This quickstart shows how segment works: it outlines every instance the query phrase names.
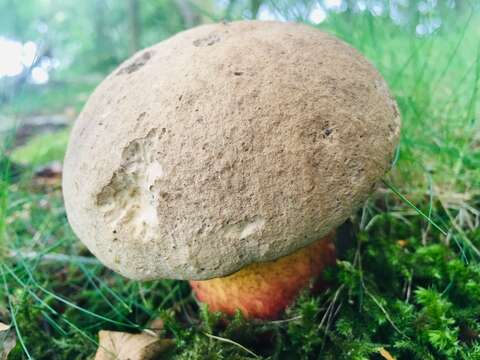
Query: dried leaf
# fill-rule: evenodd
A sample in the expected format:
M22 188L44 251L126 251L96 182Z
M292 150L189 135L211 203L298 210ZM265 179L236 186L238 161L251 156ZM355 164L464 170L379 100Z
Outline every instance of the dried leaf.
M9 354L11 350L15 347L16 343L16 334L14 329L10 326L0 322L0 360L7 360Z
M382 357L387 360L397 360L383 347L379 349L379 352Z
M131 334L122 332L108 331L102 331L99 332L99 347L95 356L95 360L152 360L159 357L157 356L174 343L169 339L160 339L159 337L144 333L136 334Z
M155 333L158 334L160 334L164 328L164 321L160 318L156 318L150 323L149 328L150 329Z

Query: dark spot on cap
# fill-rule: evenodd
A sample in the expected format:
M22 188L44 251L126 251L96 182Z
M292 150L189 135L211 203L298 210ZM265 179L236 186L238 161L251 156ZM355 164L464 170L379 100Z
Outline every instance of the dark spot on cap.
M141 112L143 113L140 113L136 120L138 122L139 122L146 116L146 112Z
M126 74L130 74L136 71L146 64L152 57L154 53L152 50L149 50L145 51L136 57L131 63L121 68L117 73L117 75Z
M212 33L207 36L193 41L193 45L197 47L211 46L220 41L221 40L218 34L214 33Z

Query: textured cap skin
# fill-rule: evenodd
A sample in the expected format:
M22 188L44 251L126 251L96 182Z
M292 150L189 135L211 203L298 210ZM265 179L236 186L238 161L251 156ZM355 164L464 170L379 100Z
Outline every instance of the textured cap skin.
M305 25L274 22L243 21L234 23L206 25L186 31L134 55L105 79L93 93L75 124L65 158L63 188L68 218L76 234L106 266L132 279L168 278L198 280L228 275L251 263L273 260L291 253L324 236L344 221L367 197L389 166L399 139L400 123L399 113L382 77L357 51L335 38Z

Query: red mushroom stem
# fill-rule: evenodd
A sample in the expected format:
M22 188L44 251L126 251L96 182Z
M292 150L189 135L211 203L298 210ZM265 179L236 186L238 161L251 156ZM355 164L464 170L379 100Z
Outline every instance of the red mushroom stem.
M326 267L335 263L334 231L325 237L287 256L268 262L252 264L229 276L201 281L189 281L197 299L201 302L208 304L210 311L224 313L231 316L239 309L245 318L268 319L276 319L295 299L301 291L309 286L322 287L325 283L321 273Z

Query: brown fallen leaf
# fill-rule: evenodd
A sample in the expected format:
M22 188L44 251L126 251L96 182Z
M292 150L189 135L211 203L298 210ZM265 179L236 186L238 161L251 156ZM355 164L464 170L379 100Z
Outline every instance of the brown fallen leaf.
M397 360L383 347L379 349L379 352L382 357L387 360Z
M105 331L103 330L99 332L99 347L95 356L95 360L152 360L159 357L157 356L164 351L174 343L171 339L163 339L146 333L134 334L112 331Z
M0 322L0 360L7 360L9 354L11 350L15 347L16 343L16 334L14 329L10 326Z
M160 318L156 318L149 324L148 328L153 331L157 335L161 333L164 328L164 321Z

